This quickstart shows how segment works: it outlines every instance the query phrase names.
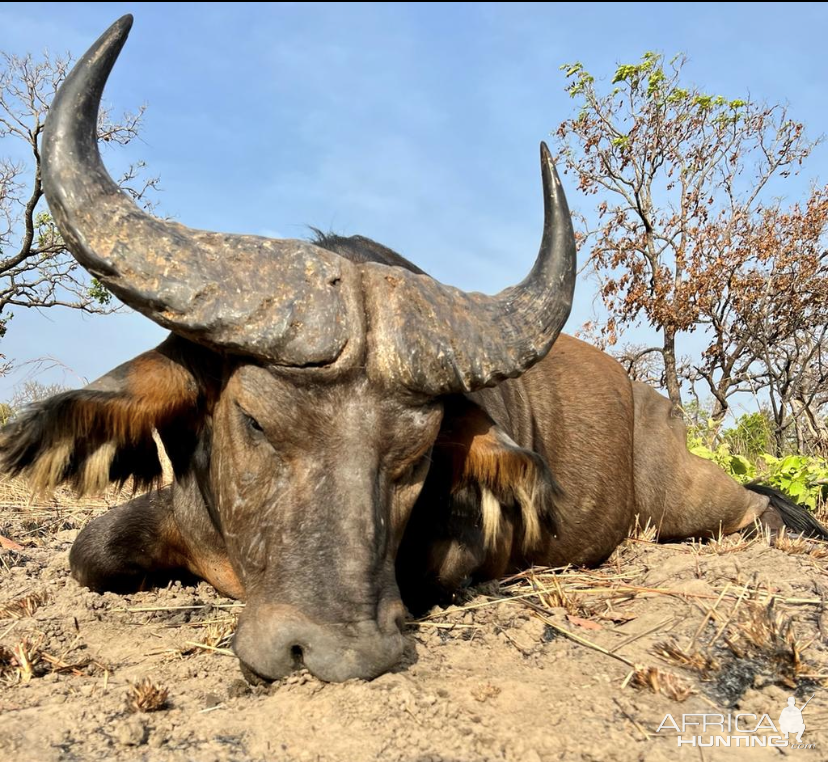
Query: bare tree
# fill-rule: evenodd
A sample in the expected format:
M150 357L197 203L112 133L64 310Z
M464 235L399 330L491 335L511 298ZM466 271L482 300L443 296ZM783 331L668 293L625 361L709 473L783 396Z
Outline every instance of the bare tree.
M25 381L16 389L14 394L8 404L13 411L17 411L30 404L47 399L55 395L69 390L71 388L63 384L55 383L45 384L35 379L30 379Z
M44 122L50 103L70 64L69 57L35 59L29 55L21 57L0 53L0 137L3 141L0 159L0 339L6 333L8 321L14 308L40 308L65 307L92 313L107 313L115 309L109 293L96 281L88 277L69 253L43 202L40 143ZM144 111L143 106L133 113L125 113L119 120L113 120L108 113L103 113L99 122L99 138L104 144L127 145L138 136ZM144 177L144 164L140 162L129 167L120 180L120 186L147 207L147 192L157 189L158 179Z
M646 383L656 386L663 386L663 375L659 358L661 350L659 347L650 347L641 344L629 343L622 345L619 349L611 351L612 356L623 366L632 380Z

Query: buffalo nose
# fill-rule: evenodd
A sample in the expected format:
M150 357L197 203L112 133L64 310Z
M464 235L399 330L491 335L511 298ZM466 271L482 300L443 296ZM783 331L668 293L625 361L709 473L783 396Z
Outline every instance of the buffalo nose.
M404 646L401 603L383 616L385 627L372 620L343 623L321 623L311 620L292 607L271 604L249 605L240 619L233 643L234 651L240 660L244 676L251 682L256 682L257 678L270 681L279 679L303 667L320 679L330 682L341 682L352 678L371 679L392 668L400 659Z

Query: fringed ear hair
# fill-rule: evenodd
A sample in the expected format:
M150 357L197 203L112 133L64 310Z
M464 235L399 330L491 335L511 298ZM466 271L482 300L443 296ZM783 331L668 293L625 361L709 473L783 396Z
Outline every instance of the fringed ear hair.
M520 447L477 405L466 400L447 412L444 424L435 446L452 465L452 492L470 486L480 495L480 519L486 548L494 548L502 530L502 522L508 518L518 520L522 536L522 546L525 552L535 548L541 541L544 527L552 531L554 498L560 491L541 455Z
M195 378L171 351L177 340L170 339L155 350L148 352L121 366L84 389L62 393L27 408L0 432L0 472L10 476L23 476L37 494L49 494L60 484L69 483L79 495L100 493L111 483L121 484L132 477L138 490L148 488L162 476L162 469L153 433L185 415L191 420L198 407L202 393Z

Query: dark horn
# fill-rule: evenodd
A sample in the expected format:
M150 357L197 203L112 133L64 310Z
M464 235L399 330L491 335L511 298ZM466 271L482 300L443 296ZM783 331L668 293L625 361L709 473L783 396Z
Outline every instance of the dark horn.
M352 264L307 242L197 231L144 214L116 185L102 164L97 141L98 110L104 86L132 25L132 16L124 16L105 32L75 66L56 94L45 126L42 147L43 188L53 216L69 248L79 263L104 283L119 299L172 331L215 348L241 352L287 366L324 366L337 361L350 338L364 332L357 275Z
M575 277L575 240L564 193L545 144L541 148L545 206L544 232L539 257L525 281L492 297L447 287L423 274L372 262L359 265L306 242L206 232L150 217L120 191L105 170L99 154L96 131L99 106L104 86L133 22L128 15L108 29L75 66L54 99L43 135L43 188L57 224L75 258L126 303L176 333L212 347L251 355L275 364L296 367L345 366L345 346L350 363L361 362L384 382L432 395L479 389L520 374L547 354L570 313ZM370 352L363 357L366 338Z
M424 276L402 271L390 272L379 265L363 265L369 272L365 279L373 326L369 341L374 350L376 372L383 377L391 377L409 389L432 395L473 391L521 374L547 354L565 324L571 310L576 276L576 242L565 194L546 144L541 143L541 158L545 215L543 234L539 254L530 274L523 282L494 296L463 292Z

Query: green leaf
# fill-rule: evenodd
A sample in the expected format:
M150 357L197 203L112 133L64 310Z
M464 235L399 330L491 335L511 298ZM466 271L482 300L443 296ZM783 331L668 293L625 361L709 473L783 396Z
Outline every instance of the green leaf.
M89 296L101 305L106 306L110 304L112 299L112 293L97 279L93 277L88 290Z
M755 470L753 464L746 458L740 455L731 455L730 467L732 472L739 475L747 475Z

